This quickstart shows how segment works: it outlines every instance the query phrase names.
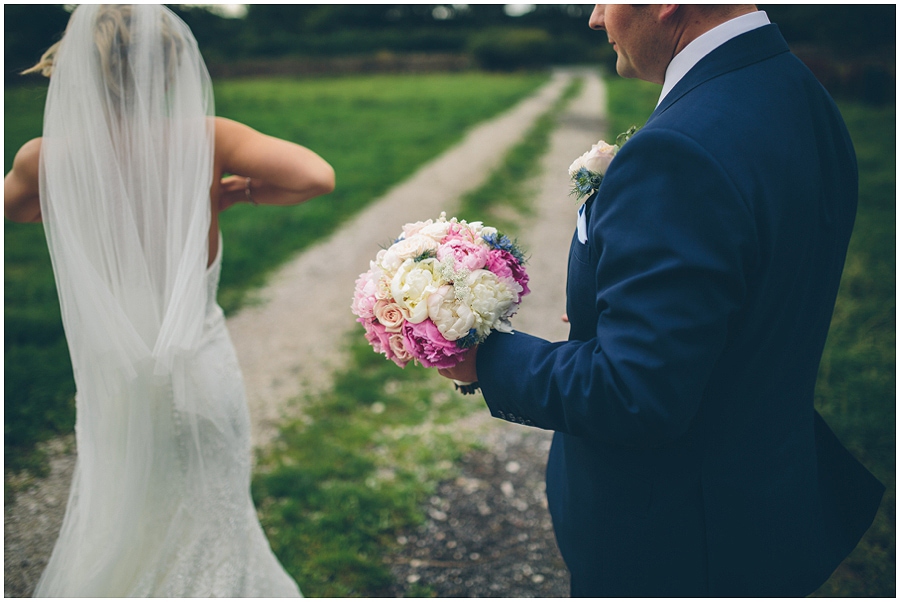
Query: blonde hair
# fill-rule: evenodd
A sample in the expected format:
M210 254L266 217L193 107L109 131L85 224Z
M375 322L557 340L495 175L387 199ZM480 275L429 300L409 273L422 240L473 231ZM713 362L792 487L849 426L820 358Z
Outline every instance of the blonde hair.
M19 73L23 75L37 72L39 71L44 77L50 77L53 71L54 59L61 42L61 40L55 43L43 53L39 62L30 68Z
M130 79L130 72L127 59L123 50L131 43L131 5L100 5L94 18L94 42L101 65L101 70L111 92L116 95L122 94L122 83ZM172 77L184 44L181 34L174 27L168 13L162 11L161 34L167 81ZM50 77L54 69L55 59L62 41L61 39L46 50L37 64L21 73L26 74L39 72L46 77Z

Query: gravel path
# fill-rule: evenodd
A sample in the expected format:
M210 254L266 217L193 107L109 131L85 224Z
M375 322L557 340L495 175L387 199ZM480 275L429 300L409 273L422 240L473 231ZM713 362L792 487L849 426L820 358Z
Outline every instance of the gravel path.
M484 449L467 455L460 467L461 477L442 484L427 505L428 523L399 539L404 549L391 561L399 584L397 596L430 590L439 597L569 597L569 576L557 548L546 503L544 474L552 433L493 419L486 411L468 419L462 428L471 428ZM535 203L536 214L519 238L529 255L528 267L531 292L512 322L516 329L551 340L566 340L569 328L560 319L565 310L565 285L567 258L578 205L568 193L570 186L567 170L572 161L600 139L604 131L605 90L595 71L585 71L583 91L560 117L543 162Z
M391 241L404 222L435 217L444 209L451 215L460 194L479 185L540 114L550 107L574 75L585 75L584 91L561 117L544 160L535 205L538 215L518 239L529 252L530 294L515 320L515 328L554 340L564 339L568 330L559 318L563 312L566 256L577 206L568 194L567 166L599 138L603 129L600 112L605 105L602 84L594 72L556 71L549 84L511 110L471 131L460 144L431 162L347 224L336 235L303 253L276 273L260 295L261 302L228 320L247 386L254 446L265 446L276 433L278 423L297 409L286 406L286 401L328 386L330 370L341 362L341 344L354 323L349 307L354 281L371 259L373 245ZM568 594L568 575L556 549L543 492L543 474L550 433L495 420L485 411L461 423L485 444L483 450L466 456L459 479L441 485L428 504L429 521L420 531L402 537L403 551L391 561L402 588L397 595L424 587L442 597L560 597ZM29 597L46 563L63 517L74 461L73 438L67 437L47 444L52 459L50 476L31 483L5 508L4 597ZM312 282L318 285L314 304L300 303Z

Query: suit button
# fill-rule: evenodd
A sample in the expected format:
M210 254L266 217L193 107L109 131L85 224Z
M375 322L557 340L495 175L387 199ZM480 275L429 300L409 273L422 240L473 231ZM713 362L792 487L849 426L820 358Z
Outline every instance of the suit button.
M506 416L504 412L498 410L497 413L497 417L501 419L506 420Z

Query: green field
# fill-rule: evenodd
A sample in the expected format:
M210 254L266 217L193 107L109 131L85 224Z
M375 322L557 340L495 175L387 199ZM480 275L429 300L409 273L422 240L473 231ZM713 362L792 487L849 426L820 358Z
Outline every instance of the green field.
M436 480L452 472L452 463L469 444L446 426L463 414L479 409L475 400L446 395L444 382L435 383L434 373L413 367L401 371L372 352L357 336L351 347L351 359L330 392L309 402L307 420L285 425L278 445L261 459L253 491L274 550L308 595L379 595L391 579L380 559L396 531L417 524L422 518L416 503ZM222 216L227 252L221 301L235 309L274 266L325 233L422 163L459 139L465 128L511 104L542 81L541 77L470 75L342 78L306 81L262 80L219 83L216 90L219 113L312 147L336 166L338 191L323 199L293 209L240 207ZM816 405L845 444L887 485L888 491L874 525L861 544L816 596L893 597L895 592L895 109L840 103L859 156L860 198L858 217L816 391ZM41 227L5 223L6 350L6 469L41 465L30 450L40 438L71 431L73 386ZM609 82L610 138L647 118L658 96L659 86L615 78ZM40 132L41 89L28 88L6 91L6 170L18 145Z
M331 195L300 206L286 208L240 206L222 215L221 223L227 251L222 273L219 301L229 313L246 301L247 293L264 282L267 274L295 253L332 232L342 222L420 166L462 138L467 129L509 107L547 79L544 75L461 74L413 76L365 76L301 80L261 79L216 82L217 114L247 123L265 133L289 139L314 149L334 165L337 175L337 188ZM53 277L41 226L5 223L5 454L7 470L29 469L39 472L46 466L34 448L37 441L70 432L74 424L73 380L61 324ZM9 170L15 152L26 140L40 135L45 86L5 90L5 171Z

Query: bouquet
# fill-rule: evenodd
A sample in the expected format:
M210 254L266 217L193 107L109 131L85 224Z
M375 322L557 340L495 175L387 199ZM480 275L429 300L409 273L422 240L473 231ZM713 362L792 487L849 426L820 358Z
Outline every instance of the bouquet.
M492 331L511 332L510 318L517 310L522 297L529 292L523 254L516 244L493 228L478 222L448 219L443 212L438 219L406 224L401 235L391 246L378 252L368 271L360 275L356 282L352 310L366 330L366 338L375 350L402 367L412 360L428 367L449 368L460 362L466 350L484 341Z

